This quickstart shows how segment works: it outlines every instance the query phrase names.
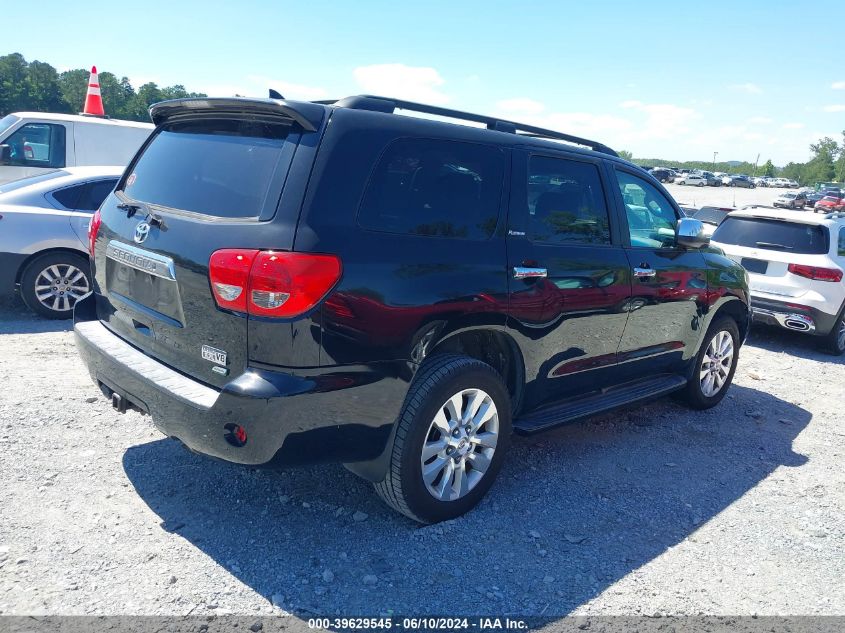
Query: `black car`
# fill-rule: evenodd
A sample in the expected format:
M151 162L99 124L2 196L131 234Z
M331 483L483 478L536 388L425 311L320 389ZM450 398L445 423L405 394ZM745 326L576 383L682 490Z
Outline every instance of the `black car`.
M699 173L706 178L707 186L722 187L722 178L715 176L712 172L704 171Z
M235 98L174 100L153 105L150 115L157 126L91 224L93 293L76 304L76 344L95 382L118 410L133 408L150 414L160 430L195 451L240 464L271 467L337 461L371 482L388 505L420 522L433 522L457 516L471 509L489 489L504 459L511 433L531 434L627 404L679 391L693 408L713 407L726 395L749 324L747 276L741 266L704 248L701 222L687 218L656 180L598 142L502 120L380 97L361 96L330 103ZM487 129L395 114L397 108L482 123Z
M751 188L755 188L756 186L753 182L748 176L742 175L731 176L730 186L733 187Z
M810 206L808 207L813 208L815 204L825 196L825 193L816 192L806 194L805 206Z
M667 169L659 168L649 170L649 173L655 178L662 183L672 182L674 178L675 174L673 171Z

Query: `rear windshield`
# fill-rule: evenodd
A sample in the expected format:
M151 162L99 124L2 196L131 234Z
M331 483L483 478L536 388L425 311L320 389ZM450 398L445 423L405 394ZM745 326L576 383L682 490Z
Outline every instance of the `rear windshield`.
M275 173L283 154L283 147L290 129L290 125L250 120L219 119L173 123L159 130L136 163L125 181L123 192L131 199L171 208L227 218L258 218L267 203L276 204L269 196Z
M694 218L707 223L717 225L721 223L728 214L728 212L720 209L709 207L703 207L693 214Z
M716 242L766 250L775 250L799 254L826 254L829 246L827 229L823 226L768 219L729 216L718 226L711 239Z

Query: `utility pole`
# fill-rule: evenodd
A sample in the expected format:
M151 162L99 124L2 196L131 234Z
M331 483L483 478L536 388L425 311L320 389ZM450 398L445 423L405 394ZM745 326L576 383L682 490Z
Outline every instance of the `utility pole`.
M757 174L757 166L759 161L760 155L760 153L758 153L757 157L754 164L754 175L756 178Z
M713 153L713 162L712 164L711 171L715 171L715 164L718 153L719 152L715 151Z

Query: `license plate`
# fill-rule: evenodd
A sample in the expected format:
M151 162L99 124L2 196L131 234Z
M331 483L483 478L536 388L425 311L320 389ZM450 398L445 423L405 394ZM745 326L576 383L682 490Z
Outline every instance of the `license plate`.
M226 352L207 345L203 345L201 350L202 358L218 365L225 365L226 363L227 356Z
M743 258L740 263L749 272L760 274L765 274L767 271L768 261L749 258Z

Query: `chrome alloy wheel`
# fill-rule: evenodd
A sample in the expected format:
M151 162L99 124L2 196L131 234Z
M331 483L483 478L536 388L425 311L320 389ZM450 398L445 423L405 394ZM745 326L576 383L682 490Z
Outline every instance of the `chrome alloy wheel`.
M490 466L497 445L499 434L499 419L496 406L491 396L481 389L465 389L451 396L440 408L429 427L421 453L422 478L428 491L435 499L442 501L454 501L467 495L481 480Z
M70 311L74 306L76 301L90 292L89 282L84 272L75 266L68 264L53 264L41 271L35 279L35 296L42 305L53 311Z
M713 397L723 388L731 371L734 355L734 345L732 335L727 331L721 330L711 340L704 355L700 369L700 382L703 395L707 397Z

